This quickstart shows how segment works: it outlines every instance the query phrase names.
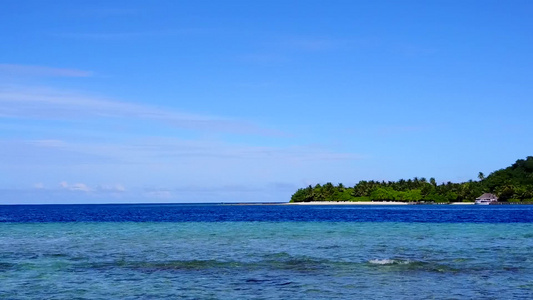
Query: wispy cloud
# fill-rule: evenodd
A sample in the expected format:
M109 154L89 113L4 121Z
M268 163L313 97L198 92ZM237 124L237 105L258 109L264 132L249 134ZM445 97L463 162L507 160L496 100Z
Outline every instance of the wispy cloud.
M377 132L382 135L396 135L409 133L422 132L426 131L430 129L429 126L403 126L400 125L396 126L384 126L377 128Z
M284 63L290 61L290 60L286 55L270 53L252 53L254 54L249 54L241 55L238 59L243 62L248 63L266 64L279 63Z
M239 192L240 193L254 193L263 192L265 188L261 188L254 186L233 184L232 185L210 186L190 185L178 187L173 190L179 193L198 193L205 194L205 193L209 194L214 193L214 194Z
M282 188L277 187L278 184L268 184L261 186L238 185L180 186L169 188L143 188L130 191L122 188L118 184L116 188L103 189L99 187L91 188L84 184L71 184L65 183L54 188L46 188L39 183L39 187L29 188L7 189L0 187L0 204L25 204L58 203L68 204L75 203L155 203L198 202L202 203L239 202L277 202L288 201L287 193L292 193L297 187L293 185L283 184Z
M96 191L100 192L104 192L121 193L126 192L126 188L121 184L116 184L112 185L100 185L96 187Z
M298 36L290 36L292 37L279 38L273 41L273 45L277 45L280 49L297 51L316 52L343 50L349 50L365 48L376 43L373 39L369 39L349 37L343 38L334 37Z
M391 46L392 49L407 56L419 56L432 55L438 53L438 49L434 47L430 47L413 43L409 43L405 42L406 43L401 43L394 45Z
M284 135L281 132L260 127L248 122L213 116L184 113L149 105L137 104L84 95L77 93L61 91L44 88L20 87L0 87L0 116L14 118L56 120L72 120L82 118L98 119L113 118L136 120L150 120L160 122L170 126L185 129L219 132L228 132L240 134L265 135L275 136Z
M298 50L313 51L317 51L328 50L333 49L339 47L344 44L346 44L346 41L332 39L326 38L292 38L284 41L283 43L287 47Z
M69 191L76 192L93 193L102 194L110 194L123 193L127 191L125 187L121 184L107 184L92 186L92 187L87 184L83 183L76 183L70 184L65 181L59 182L59 190ZM39 183L34 186L37 189L44 189L45 187L43 183Z
M151 198L143 197L138 191L132 192L125 189L121 184L107 185L100 185L92 187L84 183L78 183L70 184L64 181L57 184L46 185L41 182L34 184L32 188L6 188L0 187L0 204L25 204L60 203L64 204L81 203L108 203L112 202L116 203L123 202L147 202Z
M171 199L175 197L175 195L171 190L158 188L151 188L149 189L144 189L146 190L142 193L143 197L145 197L151 199L160 200Z
M163 33L138 32L117 32L113 33L107 32L95 32L93 33L63 33L53 34L53 36L63 38L71 39L92 40L120 40L136 38L154 36L168 35Z
M76 69L62 68L57 68L44 66L34 65L12 64L0 64L0 75L2 74L12 76L25 76L48 77L89 77L94 75L93 72L80 70Z
M435 129L434 125L429 125L425 124L421 125L397 124L398 125L382 126L379 125L375 126L369 126L362 128L350 128L343 131L346 134L364 136L403 136L411 134L416 134L425 133Z
M258 146L236 145L227 143L165 138L147 138L125 141L121 143L86 143L49 140L30 140L26 144L35 147L35 151L39 151L39 148L55 148L56 154L63 152L80 154L97 157L101 156L108 157L110 161L140 164L167 163L177 163L196 158L204 159L209 158L219 160L225 160L229 159L243 161L270 161L279 163L296 162L329 161L347 161L363 159L362 155L350 153L335 152L313 146L265 147Z
M376 42L372 40L349 38L319 37L293 36L281 37L267 38L259 42L260 48L255 52L240 55L238 59L243 62L269 65L272 64L282 64L294 61L299 55L306 54L326 54L349 50L349 51L374 48Z
M110 31L102 32L63 32L50 34L52 37L68 39L102 41L113 41L132 40L144 38L163 38L181 36L204 34L214 32L210 29L196 28L185 28L183 29L177 29L169 30L165 29L148 31L126 31L108 32Z
M323 37L305 36L291 36L287 37L278 37L262 41L261 46L263 52L259 54L254 54L243 56L243 59L247 59L252 62L264 60L264 61L283 62L292 60L294 54L307 53L315 53L319 54L345 51L349 51L354 55L361 53L380 51L385 51L390 53L410 56L427 55L435 54L438 51L434 47L414 42L406 41L399 41L376 37L348 37L342 38L327 36ZM264 49L268 49L266 53Z
M28 142L38 147L48 147L57 148L66 146L66 143L60 140L55 140L47 139L43 140L35 140Z
M139 15L143 12L138 9L120 7L122 8L115 7L111 8L111 7L101 7L99 8L79 10L76 10L77 13L81 15L81 14L90 16L101 17L119 17L126 16L126 17Z

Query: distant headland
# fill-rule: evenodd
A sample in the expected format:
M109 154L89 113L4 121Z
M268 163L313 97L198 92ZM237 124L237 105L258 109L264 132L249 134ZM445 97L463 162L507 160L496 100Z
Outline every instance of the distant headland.
M381 202L389 204L448 204L471 203L488 193L497 197L498 203L533 204L533 156L529 156L525 159L519 159L509 167L492 172L489 176L485 176L481 171L478 175L478 181L470 181L459 183L450 182L438 184L434 178L427 179L423 177L405 180L401 179L397 181L360 181L352 187L345 186L341 183L335 185L329 182L323 185L318 184L299 189L292 195L290 203L315 203L319 204L328 202L347 203L372 203Z

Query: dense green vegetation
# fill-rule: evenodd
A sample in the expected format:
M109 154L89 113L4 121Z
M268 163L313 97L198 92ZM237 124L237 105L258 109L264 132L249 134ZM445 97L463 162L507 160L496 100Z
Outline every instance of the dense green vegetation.
M388 201L445 203L452 202L471 202L484 193L493 193L499 197L499 201L522 202L533 202L533 156L529 156L525 159L518 160L508 168L498 170L485 177L483 173L478 174L479 181L471 181L460 183L454 183L450 182L437 184L434 178L416 178L406 180L402 179L394 182L376 181L361 181L352 187L346 187L342 184L334 185L329 182L323 185L317 185L299 189L292 195L291 202L330 201Z

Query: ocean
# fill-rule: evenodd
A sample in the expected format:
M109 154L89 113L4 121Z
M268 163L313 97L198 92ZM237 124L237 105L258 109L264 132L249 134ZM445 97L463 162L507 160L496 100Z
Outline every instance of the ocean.
M221 204L132 204L128 205L38 205L0 206L0 299L306 299L533 299L533 205L472 206L436 205L372 206L225 205Z

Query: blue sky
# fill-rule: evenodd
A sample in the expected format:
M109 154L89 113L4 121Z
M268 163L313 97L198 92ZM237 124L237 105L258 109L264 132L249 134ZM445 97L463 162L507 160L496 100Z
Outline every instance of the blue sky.
M480 171L486 174L533 154L533 98L533 40L533 1L116 1L27 1L3 0L0 15L0 204L20 203L223 202L260 201L287 201L297 188L327 181L352 186L360 180L393 180L416 177L435 177L438 182L474 180Z

